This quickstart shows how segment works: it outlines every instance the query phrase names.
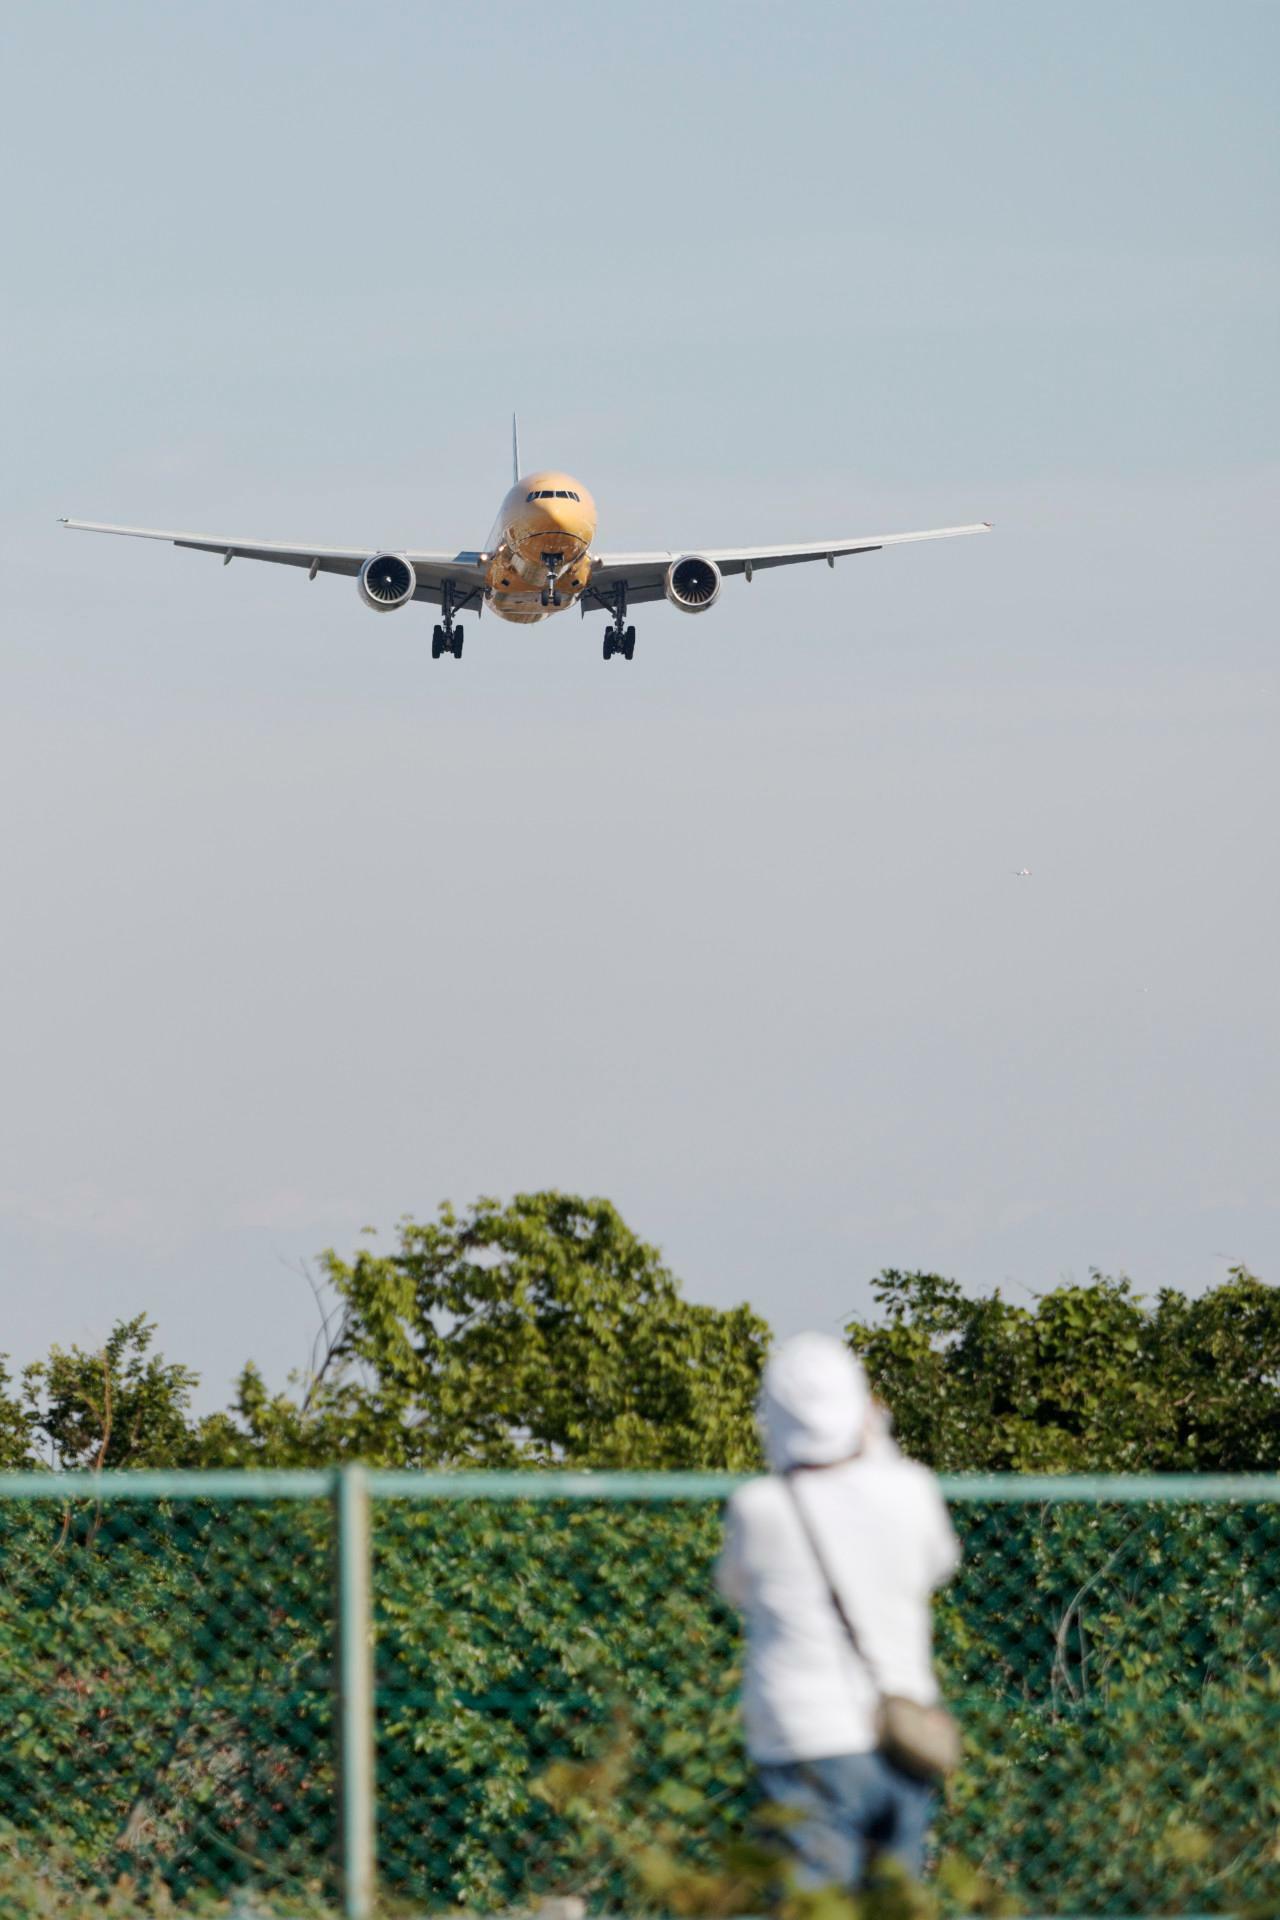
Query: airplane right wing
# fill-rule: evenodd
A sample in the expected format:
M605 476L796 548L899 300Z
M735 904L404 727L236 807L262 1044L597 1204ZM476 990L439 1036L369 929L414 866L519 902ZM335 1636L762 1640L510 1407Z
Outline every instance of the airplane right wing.
M314 544L293 544L62 519L61 524L70 529L160 541L220 556L225 564L234 559L249 559L304 568L312 579L321 572L357 577L365 564L383 550L368 547L341 549ZM445 582L449 582L455 593L455 612L478 600L483 593L485 556L473 550L455 553L405 550L397 555L412 564L416 578L415 599L440 605Z

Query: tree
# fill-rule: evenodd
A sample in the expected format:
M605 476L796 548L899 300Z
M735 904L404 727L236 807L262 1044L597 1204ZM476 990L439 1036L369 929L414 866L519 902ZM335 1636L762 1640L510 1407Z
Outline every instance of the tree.
M231 1408L197 1421L190 1410L197 1373L154 1352L155 1326L143 1315L117 1322L102 1352L57 1348L25 1373L17 1394L0 1356L0 1467L310 1466L346 1459L403 1467L756 1468L760 1459L753 1407L771 1334L748 1306L724 1310L688 1302L657 1251L635 1235L609 1201L543 1191L400 1223L394 1250L322 1255L322 1330L310 1366L283 1392L272 1392L252 1362L243 1369ZM1126 1279L1100 1275L1015 1304L999 1292L971 1297L945 1276L888 1269L873 1282L877 1311L846 1326L908 1452L943 1471L1280 1471L1280 1292L1239 1267L1196 1301L1168 1288L1145 1300Z
M110 1469L191 1465L196 1443L189 1414L191 1395L199 1376L191 1369L149 1353L156 1327L142 1314L116 1323L102 1351L53 1347L48 1358L27 1368L23 1375L27 1428L31 1440L42 1434L52 1448L53 1462L60 1469Z
M967 1297L954 1281L932 1274L885 1271L873 1284L881 1316L878 1323L850 1322L845 1333L892 1412L904 1449L942 1471L1268 1471L1280 1468L1280 1291L1237 1267L1226 1281L1194 1302L1167 1288L1146 1304L1127 1279L1094 1274L1089 1284L1060 1287L1022 1307L1000 1295Z
M350 1262L329 1251L322 1262L335 1305L323 1356L296 1396L270 1396L252 1368L241 1377L235 1418L206 1423L201 1443L205 1458L278 1464L352 1457L394 1466L705 1468L746 1469L759 1461L752 1409L769 1336L766 1323L745 1306L725 1310L688 1303L655 1249L638 1239L609 1201L543 1192L517 1196L508 1206L483 1198L461 1214L445 1204L433 1222L402 1221L391 1255L362 1248Z
M0 1471L21 1471L31 1465L32 1419L30 1411L22 1398L10 1391L11 1377L8 1370L7 1356L0 1354Z

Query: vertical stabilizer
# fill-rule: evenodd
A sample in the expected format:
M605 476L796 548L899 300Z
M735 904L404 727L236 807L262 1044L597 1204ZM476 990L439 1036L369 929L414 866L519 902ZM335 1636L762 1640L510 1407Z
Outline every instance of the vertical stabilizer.
M513 411L512 420L512 447L513 469L513 484L518 482L521 476L518 428L518 415Z

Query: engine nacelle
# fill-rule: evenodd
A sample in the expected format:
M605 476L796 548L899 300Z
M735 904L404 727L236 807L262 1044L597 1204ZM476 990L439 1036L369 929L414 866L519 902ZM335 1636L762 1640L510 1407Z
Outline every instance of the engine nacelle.
M712 561L699 555L688 555L672 563L666 573L665 592L670 604L682 611L698 614L711 608L719 597L722 579L719 567Z
M414 568L403 556L389 553L378 553L362 564L358 579L359 594L366 605L374 611L396 610L406 604L414 595L417 583Z

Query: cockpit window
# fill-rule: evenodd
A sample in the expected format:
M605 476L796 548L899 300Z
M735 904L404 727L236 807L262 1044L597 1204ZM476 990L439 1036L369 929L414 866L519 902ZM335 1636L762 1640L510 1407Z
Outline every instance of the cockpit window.
M564 498L580 503L580 496L577 492L570 490L547 490L530 491L526 496L526 504L545 498Z

